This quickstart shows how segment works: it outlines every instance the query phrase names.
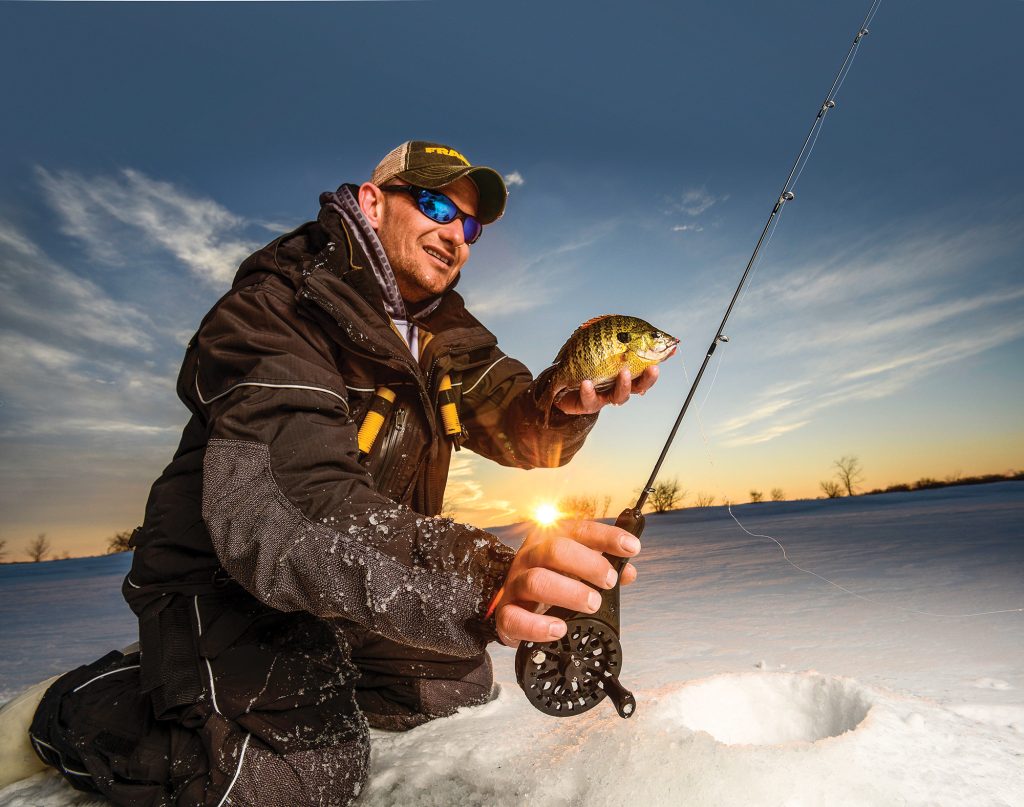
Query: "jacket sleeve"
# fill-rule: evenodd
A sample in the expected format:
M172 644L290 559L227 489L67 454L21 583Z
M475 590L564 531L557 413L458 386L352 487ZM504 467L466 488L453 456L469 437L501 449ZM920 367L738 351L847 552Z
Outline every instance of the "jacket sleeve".
M204 463L203 514L219 559L226 571L258 599L281 611L305 610L323 618L342 617L397 642L462 657L476 655L495 637L493 623L484 621L485 608L502 583L514 553L491 534L447 519L424 517L376 493L364 467L357 461L356 425L350 417L346 394L328 335L300 319L293 302L255 285L226 298L198 334L195 393L200 411L207 416L209 437Z
M467 372L462 381L461 415L468 432L467 446L475 452L504 465L524 468L557 467L568 463L580 448L597 420L597 415L570 416L553 406L547 426L538 399L548 383L550 373L546 371L535 380L526 366L495 348L491 360L478 369Z

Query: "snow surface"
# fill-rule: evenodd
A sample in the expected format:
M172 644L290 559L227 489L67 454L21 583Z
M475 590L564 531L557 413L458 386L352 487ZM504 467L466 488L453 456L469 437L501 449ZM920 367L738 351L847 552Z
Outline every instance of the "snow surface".
M1024 608L1024 482L1007 483L835 500L743 505L732 510L747 529L779 538L794 562L857 593L855 597L787 564L774 542L746 535L723 507L648 517L638 583L623 592L623 684L637 695L637 714L625 721L606 702L582 715L556 720L532 709L514 682L512 649L493 650L501 692L495 701L399 735L373 731L372 774L358 805L715 805L887 805L1024 805L1024 612L968 617L962 614ZM117 557L0 568L0 692L7 692L95 656L132 639L132 620L117 591L128 558ZM42 774L0 791L0 806L57 807L100 804L67 788L54 774ZM513 543L523 528L506 528L504 536Z

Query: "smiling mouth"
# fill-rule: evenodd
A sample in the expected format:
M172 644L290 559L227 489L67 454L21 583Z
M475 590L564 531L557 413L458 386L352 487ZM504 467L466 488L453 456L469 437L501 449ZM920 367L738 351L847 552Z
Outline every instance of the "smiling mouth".
M424 251L429 255L442 263L446 266L450 266L452 263L452 259L437 251L427 247L423 247Z

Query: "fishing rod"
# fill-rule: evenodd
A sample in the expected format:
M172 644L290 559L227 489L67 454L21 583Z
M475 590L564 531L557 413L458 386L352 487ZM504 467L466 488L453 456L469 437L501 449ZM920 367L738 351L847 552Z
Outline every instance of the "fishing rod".
M618 678L622 663L622 650L619 638L620 585L618 581L612 589L602 592L602 605L595 614L586 614L559 607L550 609L548 613L567 622L567 633L560 639L548 642L522 642L516 653L516 679L530 702L539 710L549 715L561 717L584 713L609 696L621 718L628 718L635 712L636 702L632 693L623 687ZM633 507L627 507L617 518L615 525L640 538L645 525L643 508L654 489L655 481L706 370L719 344L730 341L724 332L728 321L755 266L762 248L770 238L786 203L795 200L794 188L808 161L827 115L836 105L835 98L848 74L860 45L882 0L873 0L860 26L803 142L711 343L649 477ZM604 554L620 577L628 559Z

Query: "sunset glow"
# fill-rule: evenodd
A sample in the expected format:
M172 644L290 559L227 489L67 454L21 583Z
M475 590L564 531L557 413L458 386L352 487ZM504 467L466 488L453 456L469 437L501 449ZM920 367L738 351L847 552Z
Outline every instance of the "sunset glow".
M555 523L562 515L555 504L551 502L542 502L534 509L533 516L533 520L541 526L549 526Z

